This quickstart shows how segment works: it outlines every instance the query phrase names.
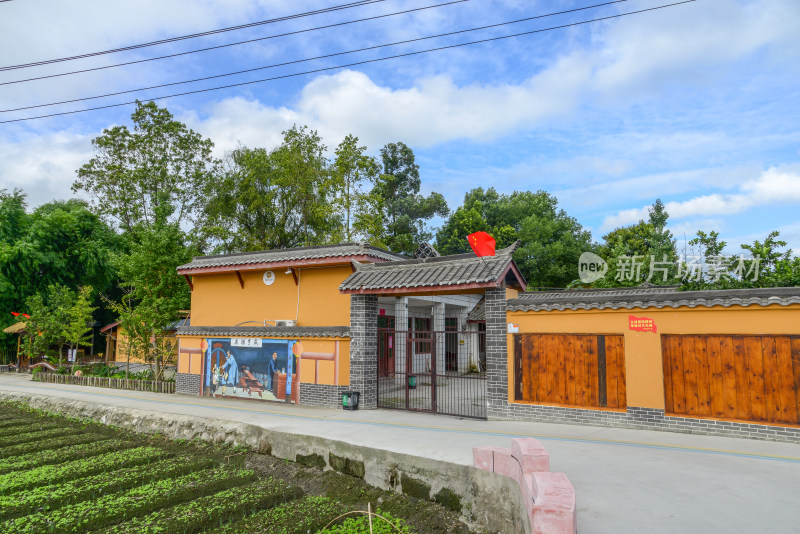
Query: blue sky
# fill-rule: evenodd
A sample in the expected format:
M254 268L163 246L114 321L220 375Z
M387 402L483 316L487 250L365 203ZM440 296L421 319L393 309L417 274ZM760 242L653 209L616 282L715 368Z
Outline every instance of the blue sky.
M281 132L297 122L318 130L331 151L347 133L354 133L375 155L386 142L403 141L415 150L425 191L441 191L454 209L469 188L491 186L502 192L543 189L556 195L562 207L599 238L608 230L646 218L646 207L661 197L671 213L670 227L677 238L690 237L699 229L720 231L731 252L777 228L793 249L800 250L800 28L800 3L795 0L701 0L656 11L478 45L162 101L178 118L214 141L219 156L238 145L273 147L279 142ZM0 85L0 108L8 109L132 89L503 22L601 3L572 1L471 0L404 15L169 59L26 83ZM31 2L0 2L0 63L6 66L97 51L333 6L345 1L133 1ZM112 124L129 124L130 106L0 126L0 188L22 188L33 205L69 196L75 170L92 156L90 140ZM351 9L175 43L46 66L0 72L0 82L118 63L437 4L446 0L389 0ZM663 5L670 0L628 0L614 5L471 33L199 83L134 94L144 100L180 91L287 74L437 46L533 30ZM95 101L0 114L2 120L131 100L131 94Z

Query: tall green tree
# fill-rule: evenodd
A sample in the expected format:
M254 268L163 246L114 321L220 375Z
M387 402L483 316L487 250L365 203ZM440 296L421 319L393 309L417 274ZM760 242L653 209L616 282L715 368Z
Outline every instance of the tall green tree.
M116 256L116 262L120 275L124 296L113 306L130 341L153 366L156 378L162 376L164 360L170 353L171 347L161 334L172 326L180 315L180 310L189 309L190 293L185 280L176 273L176 267L190 261L195 251L187 244L188 238L177 223L170 221L171 207L167 202L159 203L155 216L154 224L148 225L141 224L132 228L132 238L129 252Z
M138 102L131 117L133 129L120 125L105 129L102 135L92 140L95 156L77 171L77 178L72 187L73 191L84 191L89 194L96 212L113 220L126 232L138 224L154 224L159 206L164 203L172 207L171 221L179 224L192 221L201 212L204 199L202 194L208 182L217 170L218 163L212 156L213 143L175 119L169 111L151 102Z
M291 201L296 214L295 227L290 230L299 237L299 243L305 246L330 242L338 224L334 215L335 209L331 203L334 183L331 177L328 162L324 155L327 149L316 131L294 125L291 129L283 132L283 143L273 152L273 158L278 166L282 185L292 189Z
M93 289L89 286L82 286L77 291L73 302L66 313L66 320L61 327L61 335L68 348L72 350L76 350L80 347L89 345L91 338L91 331L93 319L92 315L96 308L92 303L92 295ZM75 361L73 361L73 369L74 371Z
M331 169L333 184L337 192L336 199L338 206L338 214L342 222L341 236L344 241L353 242L357 236L369 236L371 227L368 213L378 212L370 202L375 200L367 198L366 185L373 186L379 172L379 166L375 159L365 154L367 146L359 146L357 137L350 134L346 136L336 149L335 156Z
M51 346L58 346L58 365L63 365L65 348L76 349L89 343L91 327L93 320L92 314L96 308L91 303L92 288L84 285L77 292L61 284L53 284L48 287L45 295L37 293L27 299L30 318L27 322L27 328L30 339L25 351L28 357L46 356Z
M429 220L436 216L446 217L449 213L446 201L441 194L433 192L427 197L420 194L421 186L419 167L416 163L413 151L402 142L386 144L380 151L382 170L371 193L380 200L376 204L380 206L384 225L383 240L392 251L410 255L416 250L420 242L430 239L432 235L427 229L424 221Z
M582 252L593 249L590 233L558 206L557 198L545 192L515 192L509 195L500 194L492 188L487 189L477 188L466 193L463 205L456 209L437 233L436 240L437 249L443 254L457 254L471 251L466 236L476 231L486 231L494 237L498 248L506 247L518 239L523 243L513 257L530 287L565 287L578 277L578 260Z

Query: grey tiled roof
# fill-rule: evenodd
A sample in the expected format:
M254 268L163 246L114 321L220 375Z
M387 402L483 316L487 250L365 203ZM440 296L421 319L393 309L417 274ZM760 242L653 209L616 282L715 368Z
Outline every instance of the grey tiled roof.
M350 337L349 326L340 326L318 327L313 326L299 327L273 327L251 326L195 326L193 327L181 327L177 329L177 335L194 336L225 337L270 337L291 338L314 337Z
M341 258L345 259L349 257L366 256L381 260L392 261L402 260L406 257L370 245L366 243L345 243L343 244L300 247L253 252L221 255L195 257L191 263L179 266L177 270L199 269L208 267L239 266L253 264L334 258Z
M354 264L355 272L345 279L339 287L340 291L379 290L405 288L420 288L440 286L454 286L498 281L512 260L512 254L520 244L517 242L511 246L497 251L495 256L478 257L473 253L445 256L424 258L374 264Z
M485 298L482 298L471 311L467 314L467 321L473 321L478 322L485 321Z
M655 308L752 306L787 305L800 303L800 287L686 291L678 291L675 287L623 288L600 290L572 290L522 293L518 298L508 301L508 311L544 311Z

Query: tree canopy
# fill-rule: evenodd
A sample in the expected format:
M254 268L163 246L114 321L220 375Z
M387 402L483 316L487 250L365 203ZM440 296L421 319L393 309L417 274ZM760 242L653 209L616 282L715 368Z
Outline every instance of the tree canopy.
M565 287L577 278L578 260L582 252L593 249L590 233L558 206L557 198L543 191L533 192L515 192L509 195L499 194L493 187L487 190L477 188L466 193L463 205L455 210L436 234L436 246L441 254L453 254L467 252L471 250L465 236L476 231L487 231L495 238L498 248L506 247L518 239L523 243L513 256L530 287Z
M216 171L217 162L212 156L213 143L174 119L170 112L152 102L144 103L138 102L132 115L133 131L123 124L104 129L102 135L92 140L95 156L77 171L77 178L72 187L73 191L86 191L91 197L94 210L99 214L111 218L122 230L128 230L137 224L150 224L155 221L156 211L161 204L169 204L172 208L172 221L181 224L194 218L202 209L204 197L200 194Z
M433 192L427 197L421 194L421 181L413 150L401 142L388 144L379 151L383 170L377 179L371 194L379 200L375 204L378 210L377 216L383 220L383 241L390 250L409 255L413 253L421 242L430 239L432 235L425 226L425 221L437 216L447 216L449 212L446 201L441 194Z

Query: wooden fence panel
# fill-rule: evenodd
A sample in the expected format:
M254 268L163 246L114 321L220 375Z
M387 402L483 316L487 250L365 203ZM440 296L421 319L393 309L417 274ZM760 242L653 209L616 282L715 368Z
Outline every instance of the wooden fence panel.
M515 398L522 401L588 407L626 408L624 341L622 335L608 335L604 336L577 334L517 334L514 339L516 377Z
M662 351L664 374L665 408L668 413L776 423L800 424L800 336L752 335L662 335Z
M37 374L34 378L34 380L47 383L66 384L120 389L164 393L175 393L175 382L123 379L87 376L62 375L42 372Z

